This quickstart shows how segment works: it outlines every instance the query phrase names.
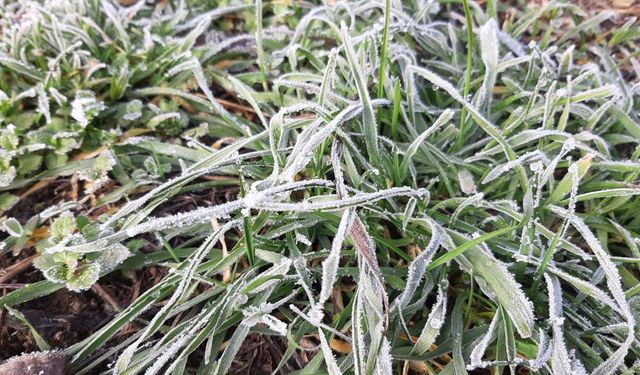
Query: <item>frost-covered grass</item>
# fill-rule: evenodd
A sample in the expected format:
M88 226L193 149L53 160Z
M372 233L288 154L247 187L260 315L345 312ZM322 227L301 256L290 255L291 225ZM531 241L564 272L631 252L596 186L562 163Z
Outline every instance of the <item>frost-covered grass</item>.
M606 12L589 18L577 7L562 3L515 11L495 2L385 1L338 2L334 5L280 2L134 5L126 8L110 2L87 1L3 4L0 65L2 209L6 211L18 201L17 189L51 177L74 176L85 184L78 201L47 209L24 224L4 216L4 251L21 252L38 227L48 226L49 234L34 245L42 254L35 263L48 279L0 297L0 305L19 315L20 303L49 294L60 288L83 291L105 274L155 265L170 268L170 273L87 339L67 348L71 373L91 373L98 367L116 373L226 373L249 332L285 336L289 344L279 368L301 349L315 354L300 373L392 374L408 369L423 373L462 374L481 367L512 372L520 366L542 374L640 374L640 198L639 50L633 22L609 33L608 44L591 40L613 14ZM239 189L236 199L160 216L158 207L183 195L222 187ZM115 344L110 341L132 320L141 329ZM97 217L91 212L110 203L118 208ZM316 341L316 349L298 345L302 337ZM556 29L570 18L577 26Z

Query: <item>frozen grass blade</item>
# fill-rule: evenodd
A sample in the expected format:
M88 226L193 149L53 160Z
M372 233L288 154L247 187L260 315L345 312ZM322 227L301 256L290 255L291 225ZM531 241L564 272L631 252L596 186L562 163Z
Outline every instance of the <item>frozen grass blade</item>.
M462 105L478 123L483 130L499 143L502 148L505 155L509 161L514 161L516 156L511 147L497 128L492 124L474 107L464 98L460 95L453 85L429 70L420 67L412 66L410 71L423 77L429 81L434 85L445 90L448 94ZM528 186L526 175L521 166L516 166L521 185L526 190Z
M364 74L362 68L358 64L356 55L346 25L342 23L341 28L341 32L347 58L353 78L354 79L363 109L362 114L363 130L365 134L365 140L369 153L369 161L377 168L380 164L380 160L378 144L378 133L375 115L369 94L366 85Z
M337 278L337 273L339 266L340 256L340 252L347 235L350 233L351 227L355 218L355 210L351 209L346 209L343 214L336 234L333 241L330 254L322 263L322 277L321 288L317 304L317 309L321 310L323 305L329 298L335 282Z
M429 350L439 334L446 318L447 300L445 293L446 287L446 282L445 285L438 285L438 291L437 298L435 303L431 309L431 311L423 328L414 345L412 350L418 354L422 354Z
M563 331L562 329L564 319L562 316L562 301L561 299L562 293L559 282L557 278L544 274L549 294L549 316L553 329L553 350L551 360L551 368L555 374L571 374L571 364L569 360L569 355L566 349Z

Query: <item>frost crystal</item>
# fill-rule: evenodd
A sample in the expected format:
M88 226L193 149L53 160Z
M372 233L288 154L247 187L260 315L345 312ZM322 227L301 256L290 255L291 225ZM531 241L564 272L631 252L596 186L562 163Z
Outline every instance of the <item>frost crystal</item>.
M466 169L460 169L458 172L458 179L461 190L466 194L474 194L477 190L473 175Z
M126 112L123 116L124 119L128 121L133 121L141 117L142 115L142 101L136 99L126 104Z
M443 323L446 318L447 302L446 293L446 289L439 285L436 301L427 319L427 321L419 337L415 344L414 349L418 354L422 354L428 350L435 341L440 332Z
M2 227L10 236L18 238L22 236L24 232L22 225L14 218L8 218L2 223Z
M86 127L89 123L98 113L106 108L102 102L97 100L93 91L85 90L81 90L76 93L75 98L71 104L72 110L71 115L82 127Z

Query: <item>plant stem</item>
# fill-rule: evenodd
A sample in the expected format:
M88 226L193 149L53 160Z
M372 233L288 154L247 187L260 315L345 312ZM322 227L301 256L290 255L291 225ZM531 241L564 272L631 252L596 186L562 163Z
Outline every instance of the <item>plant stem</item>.
M469 0L463 0L463 4L465 16L467 32L466 73L465 71L464 99L467 100L470 92L471 81L472 77L471 77L473 58L472 51L473 53L473 24L471 12L469 4ZM464 143L467 124L466 125L467 110L463 107L461 111L460 129L456 145L456 149L460 149Z
M258 63L259 67L264 91L268 91L268 86L266 77L265 64L264 52L263 45L263 34L262 15L263 9L262 0L256 0L256 44L258 59Z
M253 226L251 220L250 212L243 216L243 227L247 258L251 267L255 264L255 250L253 244L252 230ZM240 193L243 198L246 192L244 184L245 186L244 178L241 173Z
M383 36L381 50L378 85L378 98L382 98L384 94L384 90L385 72L387 64L388 47L389 37L389 33L391 9L391 0L386 0L385 5L385 14Z
M401 102L402 98L400 81L399 79L395 81L394 90L394 97L391 128L393 140L397 141L399 137L398 132L398 126L400 111Z

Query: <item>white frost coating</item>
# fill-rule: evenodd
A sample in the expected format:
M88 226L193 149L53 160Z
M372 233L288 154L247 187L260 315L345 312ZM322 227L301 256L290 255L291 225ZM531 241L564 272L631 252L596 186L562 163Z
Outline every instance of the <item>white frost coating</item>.
M612 296L619 308L621 314L626 320L628 330L627 336L625 340L616 351L593 371L591 375L604 375L613 373L617 367L623 364L626 355L635 340L635 319L631 311L622 288L620 276L617 268L611 260L609 255L603 248L593 233L581 218L571 213L564 209L554 206L550 206L551 210L558 215L568 218L570 222L581 235L587 243L594 253L605 274L607 285Z
M616 267L593 233L581 218L562 208L555 206L550 206L551 210L562 217L568 217L571 223L582 236L594 253L605 273L607 280L607 284L614 299L626 316L627 310L630 313L629 307L625 297L624 292L620 283L620 277Z
M568 170L569 175L570 173L572 183L569 200L568 210L571 214L575 214L575 208L576 204L578 187L580 182L580 177L578 167L576 163L572 163Z
M127 247L119 243L112 245L103 250L99 252L99 256L97 260L100 266L102 272L108 272L114 269L125 260L132 255L132 254Z
M217 206L200 208L187 212L179 213L171 216L158 218L151 218L145 222L131 227L125 230L127 236L132 237L142 233L154 231L159 231L171 228L179 228L209 221L213 218L222 218L226 217L233 212L241 207L241 201L233 201L233 202L222 204Z
M536 202L533 197L532 189L530 187L525 193L523 197L522 205L524 215L530 216L534 214L534 210L537 206ZM532 226L532 223L529 223L528 226ZM526 233L524 232L526 228L523 228L523 233ZM528 236L524 236L527 237L528 239Z
M621 310L614 300L606 293L593 284L578 278L567 273L553 266L549 266L548 271L562 279L581 292L591 297L598 302L603 304L615 310L616 312L621 313Z
M377 357L375 370L377 375L387 375L393 373L392 364L391 347L389 341L386 337L383 337L381 347Z
M499 57L499 41L497 35L498 26L495 20L491 17L484 25L480 27L479 35L480 37L481 51L482 59L487 69L491 68L496 69Z
M94 65L93 65L87 69L87 71L85 74L85 80L87 80L96 72L101 69L103 69L107 68L107 65L103 63L99 63Z
M431 261L436 251L440 246L444 238L441 227L434 225L431 220L426 220L432 229L432 236L427 246L413 261L409 267L405 289L402 292L396 299L393 304L392 309L398 309L401 314L404 307L406 307L412 298L426 271L426 267Z
M497 289L498 283L494 283L491 287L498 298L503 300L502 302L506 304L505 309L512 319L517 330L521 337L525 338L530 337L534 322L534 313L533 304L523 292L521 286L517 282L514 275L508 271L505 265L494 257L488 250L482 252L495 262L495 268L488 268L492 269L491 273L501 279L499 286L506 288L500 292L504 295L501 299ZM509 295L510 301L506 300L506 295ZM511 301L514 305L509 305Z
M490 103L491 99L491 92L495 84L497 74L499 54L499 41L497 33L498 27L496 21L491 17L484 25L480 27L479 34L481 53L482 60L485 66L485 73L482 88L478 93L476 100L476 105L481 108L485 105L485 102Z
M539 176L538 187L536 194L536 206L540 204L544 187L547 183L553 174L555 170L557 165L560 161L563 158L571 151L576 147L576 143L571 137L564 142L562 147L560 151L556 156L547 166L543 173Z
M274 228L269 233L265 234L265 238L271 239L275 239L283 235L292 231L296 231L296 241L300 243L306 244L304 239L297 235L306 237L306 241L310 241L310 239L301 233L297 232L299 230L305 230L318 223L324 220L317 218L310 218L293 222Z
M335 71L337 59L338 52L336 48L332 48L329 54L328 59L327 65L324 72L319 94L318 97L318 105L323 106L328 93L332 93L335 77Z
M567 140L575 138L572 134L562 131L554 130L532 129L524 130L516 134L508 139L508 143L515 148L535 141L542 138L554 136L560 137ZM485 157L499 153L501 150L500 146L496 146L484 151L479 152L475 157L471 157L466 161L473 161L481 157Z
M4 229L10 236L18 238L22 236L24 232L22 225L14 218L7 218L2 224L2 229Z
M134 136L125 139L121 142L117 144L122 145L137 145L148 142L155 142L156 138L149 136Z
M303 142L300 140L297 142L287 160L287 164L280 176L280 181L291 181L295 175L307 165L313 156L315 149L319 146L343 123L355 117L363 111L363 106L360 104L354 104L348 106L339 113L328 123L323 127L319 127L319 129L314 129L313 133L308 133L302 132L309 137ZM371 101L372 107L388 104L387 100L376 99Z
M37 98L38 107L37 105L37 111L45 116L46 121L47 125L51 123L51 115L50 111L49 100L41 82L36 86Z
M297 231L295 231L295 236L296 242L301 243L307 246L312 246L312 243L307 236Z
M416 73L429 81L433 84L443 89L454 99L467 109L477 122L480 127L496 141L500 145L508 160L514 160L513 151L510 151L509 146L507 142L499 129L483 116L478 110L478 109L469 103L468 99L464 98L451 83L429 70L411 65L408 70L412 73Z
M103 2L102 5L103 12L111 22L118 34L121 40L128 46L130 42L128 34L122 21L123 21L121 16L113 4L109 2Z
M323 115L327 115L326 110L322 107L314 103L310 102L301 102L290 106L281 108L270 120L270 126L272 127L276 125L281 126L284 124L285 115L286 116L299 112L310 111Z
M551 353L554 348L550 347L547 339L542 328L539 331L539 337L540 337L538 345L538 352L536 358L530 361L529 365L531 366L532 370L536 371L545 365L545 364L549 359L551 357Z
M501 314L496 312L493 317L485 335L482 338L479 343L476 344L470 355L470 365L466 367L469 371L479 367L485 367L482 358L489 344L495 339L496 335L496 330Z
M124 119L128 121L133 121L141 117L142 115L142 109L143 105L141 100L137 99L135 99L126 104L126 112L123 116L123 120Z
M352 342L352 349L354 357L354 370L356 375L364 375L365 371L365 360L367 348L364 337L364 331L362 323L364 312L364 308L362 292L362 288L357 288L354 297L354 307L352 310L351 320L352 326L352 335L354 338Z
M336 137L332 145L331 154L331 163L334 173L336 188L336 192L339 198L346 198L348 195L341 166L340 153L341 155L341 148L339 142Z
M591 132L587 131L582 131L574 135L576 141L583 142L590 142L592 141L597 143L601 145L601 146L605 150L610 148L610 146L606 141L605 139Z
M306 166L313 156L313 151L328 138L339 125L346 120L355 116L362 111L362 105L351 105L344 109L337 115L331 121L314 133L309 135L309 139L304 142L297 142L287 161L286 165L280 176L280 181L292 181L294 176L302 169Z
M198 85L209 101L215 111L226 116L227 118L231 118L226 111L218 102L214 97L209 87L201 65L198 59L192 56L190 59L171 68L166 74L169 77L184 71L191 71L195 78Z
M577 193L580 180L578 167L576 163L572 163L568 169L568 173L571 178L571 182L572 182L568 207L568 212L574 215L577 198ZM549 179L548 175L549 169L547 169L543 175L539 175L539 183L536 201L536 204L539 204L541 197L543 184L542 183L542 179ZM559 239L564 239L566 233L568 228L568 218L564 218L557 235ZM555 166L558 159L557 157L551 164ZM547 250L549 251L556 252L557 248ZM550 257L554 257L552 253Z
M343 214L336 234L333 240L331 251L329 255L322 264L322 274L321 289L317 304L317 309L322 310L324 304L329 298L335 282L337 278L337 272L339 267L340 255L341 249L345 240L351 229L351 227L355 218L355 210L351 209L346 209Z
M380 200L392 198L398 196L416 196L420 197L426 194L423 190L417 190L407 187L397 187L378 191L370 193L360 193L344 199L339 199L312 201L305 201L298 203L283 203L270 201L262 202L260 209L271 211L289 211L300 212L323 211L329 211L370 204Z
M279 263L274 263L273 266L266 271L262 273L262 276L268 277L271 276L281 276L286 274L290 268L293 262L291 259L283 257L279 259ZM274 278L261 284L261 285L251 290L248 294L252 296L253 295L259 295L262 293L272 289L277 282L277 279Z
M162 353L145 372L145 375L153 375L159 372L164 365L173 357L178 350L188 344L195 334L197 332L209 321L218 310L213 308L210 312L206 313L203 311L195 318L195 322L186 333L181 334L172 340L168 346L164 349ZM175 366L177 362L172 363L167 372L171 372L171 368ZM116 366L114 369L114 374L119 374L117 364L116 362ZM240 325L240 329L245 325L243 321Z
M305 82L296 81L279 78L274 80L273 85L276 90L281 87L283 87L301 90L309 94L317 94L320 92L321 88L315 85ZM327 92L326 95L327 99L329 99L334 102L338 102L348 104L353 104L351 101L332 92Z
M463 168L458 171L458 179L460 187L463 193L468 194L473 194L477 192L477 188L475 183L474 178L470 171L467 169Z
M231 49L233 52L237 49L244 49L243 45L248 45L253 46L255 43L255 37L252 35L241 34L236 36L228 37L228 39L222 31L213 35L210 33L206 34L206 51L200 60L205 61L226 49ZM240 42L244 42L237 48L233 48L232 46ZM221 40L220 38L226 38Z
M169 180L153 189L141 197L129 202L117 212L111 216L104 226L106 227L111 225L116 221L136 211L152 198L178 187L180 187L198 177L205 174L209 173L218 168L224 163L234 159L238 155L236 151L255 140L256 136L237 142L219 151L192 165L187 168L183 168L183 174L179 176Z
M359 331L358 350L363 353L361 366L366 362L366 369L359 372L369 374L376 364L376 360L380 352L382 341L384 337L384 327L388 325L388 310L385 312L389 303L379 266L375 257L375 245L372 239L368 234L362 222L356 216L356 228L354 232L359 235L353 237L354 244L358 252L359 283L357 289L358 301L363 305L362 314L358 324L363 318L366 322L366 326L369 339L365 345L364 331ZM353 326L354 332L362 327Z
M147 125L150 128L154 129L156 126L165 121L173 119L179 119L180 117L180 113L176 112L167 112L169 113L165 113L159 114L150 119ZM134 119L136 118L138 117L134 117Z
M546 161L546 156L540 151L536 150L524 154L516 159L497 166L489 172L481 182L482 184L486 184L494 180L499 177L503 174L509 171L514 169L515 166L525 164L523 163L529 162Z
M408 201L403 214L402 226L402 230L405 231L407 227L409 222L413 215L414 214L417 202L417 198L413 197ZM430 198L430 194L426 194L428 195L424 198L425 202L425 205L429 202Z
M293 312L297 314L302 318L317 328L321 328L330 332L339 337L347 342L352 342L351 338L347 336L339 331L321 322L315 321L306 314L298 309L298 307L292 304L288 306Z
M419 336L414 346L413 351L420 355L427 351L435 341L446 318L447 301L446 290L442 285L438 285L438 291L437 298L428 317L424 327Z
M572 370L572 375L588 375L588 373L585 368L581 361L576 357L576 353L575 349L572 349L569 354L571 362Z
M405 156L405 160L410 160L415 154L420 146L424 143L425 139L451 120L454 114L453 110L447 108L436 120L433 124L416 138L410 145L407 149Z
M59 106L61 106L68 101L67 97L60 93L56 88L52 87L49 87L49 92Z
M559 282L556 278L545 273L544 276L546 282L549 295L549 319L552 325L553 337L552 341L553 349L551 359L551 367L554 374L563 375L571 375L571 365L569 361L569 356L566 348L563 331L563 325L564 319L562 316L563 307L562 306L562 293Z
M280 148L281 150L281 142L284 124L285 120L285 116L304 111L311 111L319 114L326 115L325 110L317 104L308 102L302 102L280 109L271 119L269 123L269 139L270 147L274 162L273 175L278 176L280 167L279 162L281 155Z
M87 90L82 90L77 92L74 100L71 104L72 109L71 113L71 117L75 119L82 127L86 127L91 119L99 112L106 108L101 101L97 100L94 92Z
M491 251L482 246L477 247L466 251L464 255L457 257L458 263L466 269L469 265L474 271L475 278L483 292L492 298L497 299L505 309L512 320L517 331L521 337L526 338L531 336L534 323L534 313L533 306L531 302L524 293L519 283L515 280L515 276L509 272L505 265L494 256ZM451 251L454 247L452 240L449 238L444 244L447 250ZM469 241L468 237L458 233L457 235Z
M37 94L35 88L31 88L22 92L15 97L14 101L16 102L23 99L28 97L31 98L36 96Z
M190 51L194 45L197 39L208 27L213 17L209 16L207 17L202 17L200 20L186 36L182 40L179 47L180 51Z
M119 373L125 370L128 366L133 356L140 344L156 331L164 321L172 310L174 306L183 295L195 274L197 267L207 254L212 247L222 238L226 232L239 224L239 221L230 221L222 226L215 232L206 239L203 243L187 261L183 276L171 297L146 327L137 340L126 348L119 357L114 369L114 373Z
M474 195L464 199L464 200L456 209L451 217L451 221L452 223L456 221L460 213L467 207L477 204L478 202L482 202L484 198L484 193L481 192Z
M249 197L255 194L256 198L251 198L252 200L257 199L261 199L264 197L271 197L276 196L280 194L285 193L292 191L310 187L329 187L333 185L330 181L323 179L313 179L309 180L304 180L286 183L270 187L259 192L256 188L256 184L252 185L251 189L245 197Z
M376 117L370 97L369 91L367 87L366 74L365 69L360 65L361 61L357 58L352 41L345 22L341 20L340 27L341 25L342 42L352 76L354 80L358 95L359 101L362 105L363 110L362 121L362 127L364 134L364 138L372 164L376 164L376 161L379 157L378 133Z
M322 330L319 330L320 347L323 353L324 359L329 375L343 375L338 365L331 349Z
M260 323L264 324L272 330L278 333L283 336L286 336L287 332L287 324L271 315L262 313L257 319L255 323ZM243 315L245 312L243 310Z
M10 166L9 168L4 171L0 171L0 187L4 187L9 186L14 179L16 175L17 174L16 169L14 166ZM0 151L4 151L5 150L0 150Z
M306 266L304 257L297 257L293 259L293 266L295 271L298 278L296 284L301 285L306 294L309 301L314 301L314 294L312 289L310 285L309 276L309 271ZM310 315L316 313L312 308ZM319 319L311 319L314 321L319 321Z

